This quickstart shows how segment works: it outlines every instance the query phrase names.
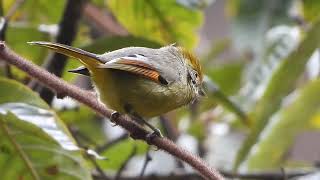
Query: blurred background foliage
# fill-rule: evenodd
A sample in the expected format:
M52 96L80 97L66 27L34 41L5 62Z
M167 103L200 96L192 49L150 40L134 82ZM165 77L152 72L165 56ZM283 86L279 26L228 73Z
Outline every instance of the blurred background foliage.
M1 0L0 5L0 16L1 40L5 40L14 51L43 68L52 55L46 49L31 47L25 42L32 41L54 41L62 32L58 30L65 17L68 3L83 3L76 36L72 45L96 53L102 53L130 46L142 46L155 48L174 43L187 48L195 53L200 60L206 75L204 85L208 96L191 105L150 120L156 125L161 128L165 135L179 145L202 157L212 166L224 172L251 173L278 172L285 167L287 175L294 171L312 171L316 179L320 178L317 174L320 154L320 83L319 79L320 67L320 56L318 47L320 43L320 1L316 0L186 0L93 0L89 1L71 0ZM195 173L191 168L163 152L155 150L143 142L131 140L120 127L113 127L111 123L88 108L67 97L60 99L56 97L50 102L46 102L37 95L40 91L31 84L31 77L0 60L0 171L2 179L105 179L131 177L138 179L148 155L152 157L144 173L145 177L152 175L165 179L177 174L190 174ZM88 90L92 90L92 86L88 78L66 72L81 65L70 59L63 68L62 79Z

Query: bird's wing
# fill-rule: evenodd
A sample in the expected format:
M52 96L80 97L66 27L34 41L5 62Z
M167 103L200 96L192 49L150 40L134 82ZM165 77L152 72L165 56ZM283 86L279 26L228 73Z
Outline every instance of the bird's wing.
M134 54L132 55L126 56L114 59L109 61L104 64L99 65L97 68L104 68L115 69L124 71L132 73L147 78L160 84L166 85L169 83L161 76L159 71L148 63L148 58L142 55L138 54Z

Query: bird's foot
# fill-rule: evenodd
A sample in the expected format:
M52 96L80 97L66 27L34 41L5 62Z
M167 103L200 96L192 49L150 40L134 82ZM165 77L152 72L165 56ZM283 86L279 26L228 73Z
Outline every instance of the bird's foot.
M148 134L147 134L146 138L146 142L150 145L153 139L157 137L161 138L164 136L162 135L160 130L155 128L153 132Z
M120 113L116 111L115 111L111 114L110 119L110 121L114 124L111 126L117 126L117 122L116 122L119 117L120 117Z

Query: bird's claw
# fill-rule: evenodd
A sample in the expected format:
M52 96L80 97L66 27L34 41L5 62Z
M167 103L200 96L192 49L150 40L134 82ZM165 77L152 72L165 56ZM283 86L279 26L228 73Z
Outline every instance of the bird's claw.
M151 133L147 134L146 138L146 142L150 145L151 145L151 141L155 138L157 137L161 138L164 136L160 133L162 132L158 129L156 129Z
M153 133L151 134L154 134L159 137L162 138L163 136L160 130L159 129L155 129Z
M115 127L113 126L117 126L117 124L116 120L119 118L120 114L120 113L116 111L112 113L109 119L110 119L110 121L114 124L111 126Z

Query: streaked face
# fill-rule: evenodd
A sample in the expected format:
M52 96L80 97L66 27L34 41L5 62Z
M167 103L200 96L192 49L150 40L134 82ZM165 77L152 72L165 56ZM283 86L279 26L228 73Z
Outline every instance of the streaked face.
M200 97L198 96L203 96L205 95L202 87L202 80L199 74L196 69L193 69L195 68L189 66L188 70L187 79L189 85L193 91L196 95L196 98Z

